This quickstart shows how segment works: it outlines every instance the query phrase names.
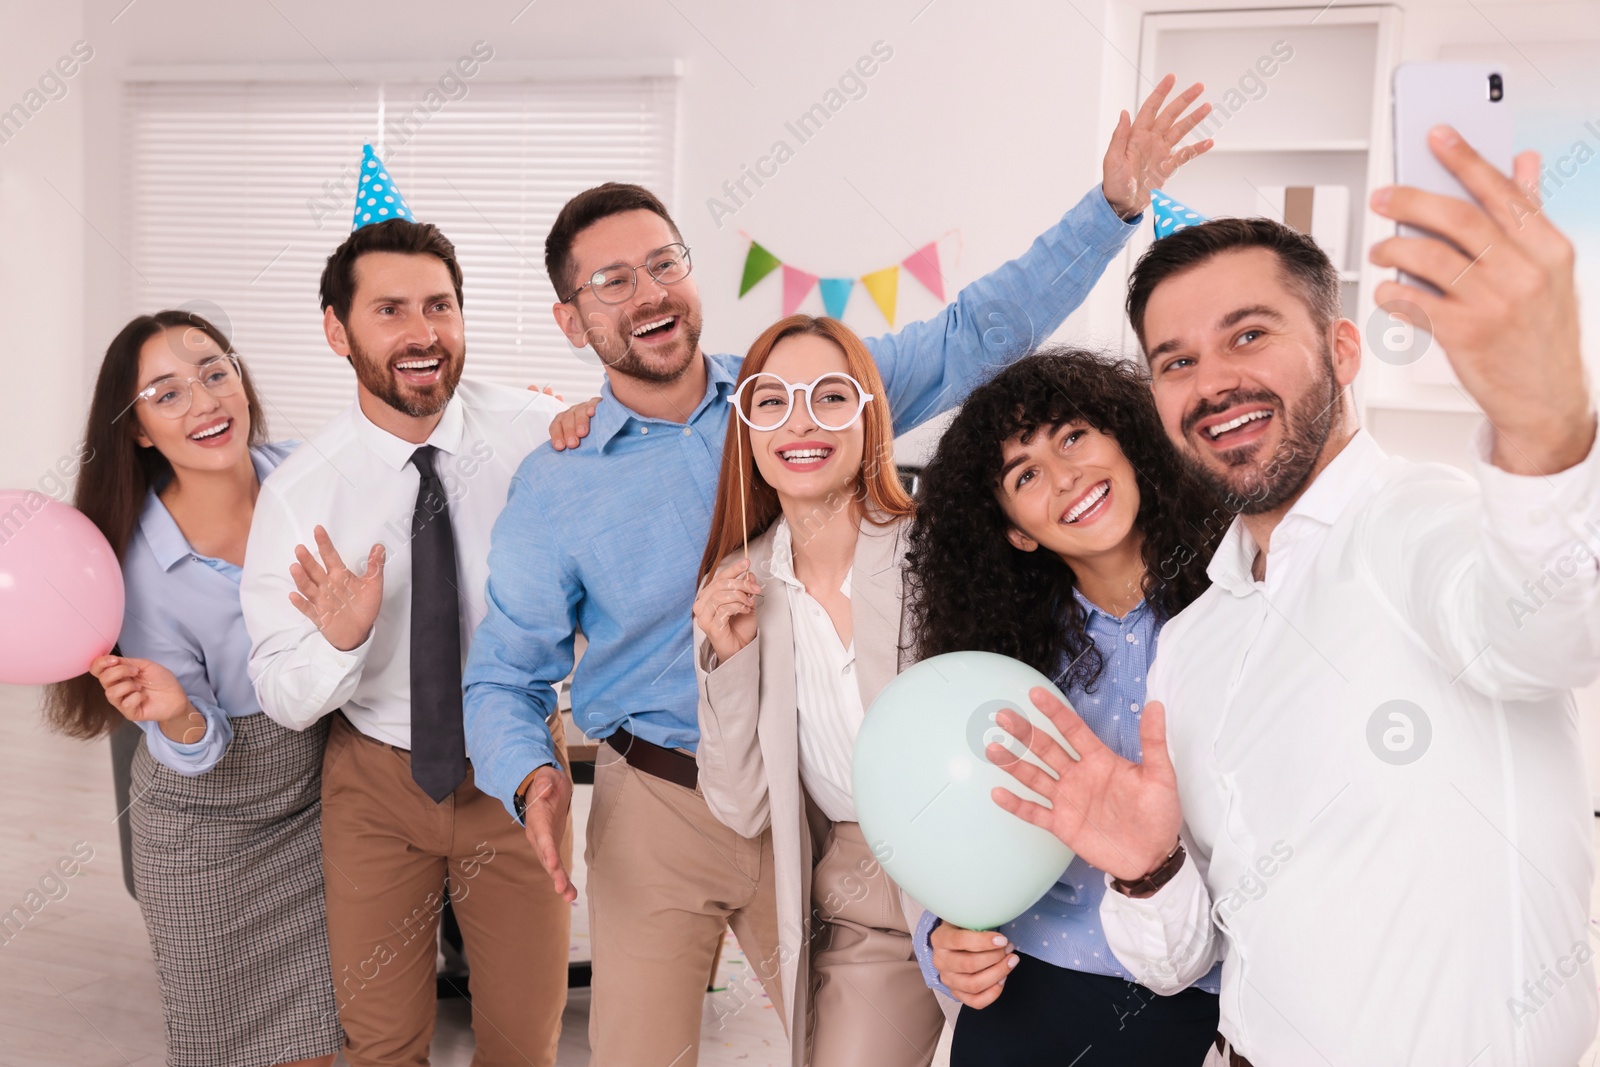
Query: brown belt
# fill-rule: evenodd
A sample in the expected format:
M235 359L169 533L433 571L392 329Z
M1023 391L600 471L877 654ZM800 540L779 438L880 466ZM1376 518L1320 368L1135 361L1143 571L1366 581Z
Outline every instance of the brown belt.
M1252 1067L1251 1063L1228 1044L1219 1032L1215 1039L1215 1047L1224 1057L1229 1067Z
M660 746L634 736L621 726L604 740L634 768L690 790L697 789L698 768L695 758L679 751Z

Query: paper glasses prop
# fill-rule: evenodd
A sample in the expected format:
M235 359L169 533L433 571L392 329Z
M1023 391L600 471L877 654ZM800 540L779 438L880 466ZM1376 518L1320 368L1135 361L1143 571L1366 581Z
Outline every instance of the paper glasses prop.
M873 397L849 374L834 372L826 373L809 383L791 383L776 374L761 372L746 379L726 398L742 421L754 431L771 432L782 427L799 407L795 400L796 393L803 395L806 411L816 426L831 431L843 431L855 423ZM746 497L743 471L742 438L736 434L737 464L740 474L741 528L747 530ZM751 410L746 413L744 399L748 394ZM746 534L744 552L748 559L748 538Z

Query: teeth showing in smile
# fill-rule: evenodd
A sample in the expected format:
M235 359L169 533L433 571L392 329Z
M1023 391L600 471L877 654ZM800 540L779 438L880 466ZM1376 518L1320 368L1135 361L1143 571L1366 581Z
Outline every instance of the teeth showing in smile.
M639 326L633 329L632 336L639 337L656 330L670 326L675 322L675 316L668 316Z
M440 362L437 358L427 360L417 360L401 362L396 364L397 369L409 371L418 371L427 372L436 369Z
M1070 523L1075 522L1086 512L1094 506L1108 494L1110 486L1108 482L1102 482L1069 511L1064 518L1063 522Z
M786 450L779 453L782 458L791 462L804 462L824 459L831 453L831 449L823 448L813 448L811 449L796 449Z
M202 440L216 436L231 428L231 420L227 420L211 428L189 435L192 440Z
M1238 428L1250 422L1269 417L1272 413L1267 410L1258 410L1244 414L1224 423L1208 427L1207 432L1214 439L1224 433Z

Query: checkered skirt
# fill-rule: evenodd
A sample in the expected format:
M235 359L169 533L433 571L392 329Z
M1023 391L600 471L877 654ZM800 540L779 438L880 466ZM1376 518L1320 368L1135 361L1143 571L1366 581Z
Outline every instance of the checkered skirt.
M261 713L232 720L234 737L223 759L207 774L185 777L158 763L141 744L133 761L131 818L135 885L151 941L162 993L170 1067L259 1067L337 1053L342 1039L328 955L320 832L320 774L328 720L302 732L288 730Z

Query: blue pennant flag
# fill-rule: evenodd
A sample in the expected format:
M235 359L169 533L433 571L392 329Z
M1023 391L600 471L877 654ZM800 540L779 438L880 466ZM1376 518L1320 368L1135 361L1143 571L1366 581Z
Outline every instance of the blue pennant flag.
M1207 221L1205 217L1158 189L1151 189L1152 219L1154 226L1156 240L1183 229Z
M836 319L842 319L855 282L854 278L823 278L818 281L820 293L827 316Z
M369 143L363 146L361 173L351 231L373 224L396 218L416 221L404 198L394 185L385 167Z

